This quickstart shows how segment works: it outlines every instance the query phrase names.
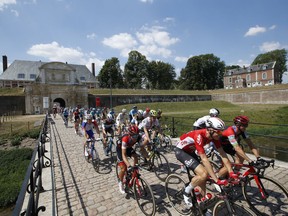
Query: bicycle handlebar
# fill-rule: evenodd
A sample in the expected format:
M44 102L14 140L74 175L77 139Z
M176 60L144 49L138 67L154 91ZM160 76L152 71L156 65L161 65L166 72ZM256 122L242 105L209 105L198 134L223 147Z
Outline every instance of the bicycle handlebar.
M274 159L268 160L266 160L262 158L259 159L258 159L254 162L251 164L249 165L251 165L255 168L257 169L256 174L258 175L260 175L258 174L263 175L265 171L265 169L271 166L273 169L274 167L275 161Z

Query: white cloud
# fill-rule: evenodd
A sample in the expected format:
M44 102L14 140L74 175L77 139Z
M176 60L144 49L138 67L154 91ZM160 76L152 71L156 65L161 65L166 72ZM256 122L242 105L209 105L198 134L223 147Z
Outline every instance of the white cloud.
M19 12L15 10L11 10L11 11L17 18L19 16Z
M140 2L147 3L153 3L154 0L140 0Z
M90 33L92 34L88 34L86 37L89 39L94 40L95 39L97 35L94 33Z
M183 62L186 63L187 62L189 58L187 57L176 56L175 59L175 61L179 62Z
M175 19L171 17L167 17L165 18L164 18L163 22L167 23L170 22L174 22L175 20Z
M246 32L244 36L246 37L249 36L254 36L260 33L262 33L266 32L266 28L265 27L261 27L257 25L254 27L250 27L248 31Z
M95 70L96 72L100 70L104 64L105 61L99 60L101 59L96 58L96 54L93 52L87 53L87 54L82 52L80 48L74 49L76 48L68 48L61 46L56 42L55 41L49 44L37 44L32 46L27 52L29 54L34 56L41 57L48 59L50 61L56 61L67 62L73 64L77 64L86 65L89 70L92 71L92 63L95 63Z
M274 30L276 27L276 25L273 25L269 27L269 30Z
M260 51L265 52L267 52L272 51L277 49L281 49L281 46L279 42L274 42L275 41L271 42L265 42L259 47Z
M0 11L2 11L10 5L12 4L16 4L16 0L0 0Z
M109 38L104 38L104 40L102 42L103 44L112 48L121 50L124 49L132 48L137 45L137 41L133 38L133 36L127 33L119 33L121 34L114 35Z

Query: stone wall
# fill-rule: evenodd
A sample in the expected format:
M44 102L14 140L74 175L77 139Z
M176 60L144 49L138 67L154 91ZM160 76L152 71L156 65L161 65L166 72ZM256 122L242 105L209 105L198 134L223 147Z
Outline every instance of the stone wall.
M288 89L283 89L281 90L266 90L251 92L240 93L218 94L213 94L212 96L212 100L219 101L219 100L223 101L227 101L231 103L237 103L258 104L288 104Z
M210 101L211 99L211 95L112 95L112 107L114 107L118 105L129 104L143 103L164 102L180 102L201 101ZM96 102L96 98L100 98L101 106L104 107L110 107L110 96L108 95L89 95L88 98L89 107L95 107Z

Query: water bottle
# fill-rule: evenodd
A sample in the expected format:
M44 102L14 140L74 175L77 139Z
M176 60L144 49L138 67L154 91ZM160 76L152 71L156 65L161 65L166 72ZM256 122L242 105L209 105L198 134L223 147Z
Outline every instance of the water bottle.
M198 202L201 202L201 194L198 188L195 188L194 191L196 198Z

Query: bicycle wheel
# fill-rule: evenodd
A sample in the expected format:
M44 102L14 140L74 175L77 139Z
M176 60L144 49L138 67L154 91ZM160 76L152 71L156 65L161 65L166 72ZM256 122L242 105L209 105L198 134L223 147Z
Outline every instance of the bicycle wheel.
M95 170L98 171L99 170L100 160L98 153L95 149L93 149L91 155L92 153L91 157L92 155L92 163Z
M263 197L257 185L256 181L254 177L249 178L249 180L243 185L242 190L245 199L248 203L251 208L256 212L262 215L288 215L288 193L286 188L285 188L279 183L275 180L268 177L258 176L259 180L264 187L262 187L265 191L266 198Z
M186 185L185 181L179 176L176 174L171 174L166 178L165 182L165 186L166 196L167 196L170 203L177 212L183 215L187 215L191 214L192 210L191 208L188 208L184 201L183 193L185 189Z
M154 171L156 175L161 181L165 181L165 180L170 173L171 172L169 163L167 159L162 153L156 152L155 152L153 157L152 160L152 164Z
M171 152L173 149L174 151L172 141L170 137L170 136L163 134L163 141L164 147L167 152Z
M148 216L151 216L155 214L156 208L155 200L152 189L145 179L141 177L137 177L139 178L135 178L133 185L133 189L135 198L139 207L144 214Z
M109 150L110 160L111 164L115 164L113 163L117 162L116 157L116 144L115 146L114 142L108 144Z
M252 216L256 215L253 211L246 207L238 204L223 200L219 200L215 205L213 209L213 216L249 216L253 215ZM232 208L229 210L230 206Z

